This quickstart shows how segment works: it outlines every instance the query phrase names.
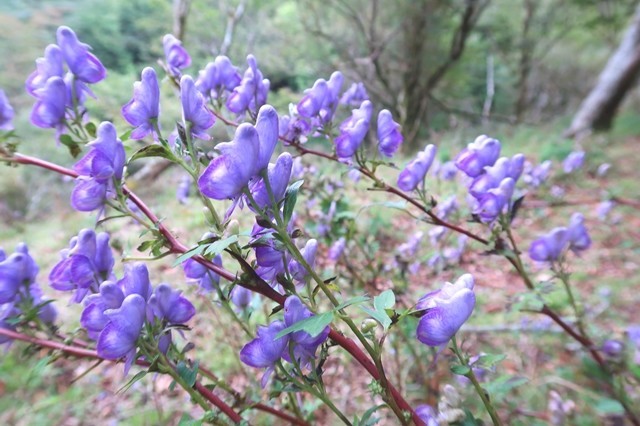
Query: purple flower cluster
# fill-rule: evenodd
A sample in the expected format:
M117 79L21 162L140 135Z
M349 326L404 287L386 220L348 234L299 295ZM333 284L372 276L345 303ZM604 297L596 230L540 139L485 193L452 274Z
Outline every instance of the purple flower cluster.
M44 57L36 60L36 69L28 78L26 82L26 91L37 99L31 114L31 122L36 126L44 128L56 128L60 134L64 126L65 116L67 107L74 110L83 105L87 95L94 96L87 85L96 83L106 78L106 70L98 58L89 52L90 47L79 41L75 33L68 27L62 26L57 29L57 45L51 44L45 49ZM69 70L65 75L64 66L65 62Z
M141 139L150 134L155 134L154 123L157 123L159 114L160 91L156 73L153 68L145 67L141 74L141 81L135 82L133 88L133 98L126 104L122 108L122 115L127 122L136 128L129 136L133 139Z
M227 109L232 112L238 115L242 115L248 111L253 115L266 103L270 84L270 80L263 78L263 73L259 70L256 59L253 55L248 55L247 60L249 67L245 72L241 81L233 90L226 103Z
M226 93L230 93L241 83L242 79L240 74L236 68L226 56L217 56L213 62L209 62L203 70L199 71L199 76L195 83L196 87L206 98L215 99L220 99Z
M543 262L554 262L560 260L567 249L577 253L585 250L589 248L591 244L591 240L584 224L584 216L580 213L574 213L570 219L569 227L559 227L555 228L548 233L533 241L528 252L532 260Z
M35 261L29 253L26 245L22 243L16 247L16 251L8 256L0 248L0 328L15 329L14 325L7 320L35 307L38 307L38 318L49 325L55 321L57 313L52 304L44 297L36 279L39 269ZM0 337L0 344L7 342L11 339Z
M105 200L114 195L114 188L122 180L126 158L122 141L117 137L116 130L112 123L102 122L97 130L97 139L87 145L91 148L74 166L74 170L79 173L71 198L71 206L78 211L92 211L103 207Z
M219 144L215 148L222 154L212 160L199 178L198 185L203 194L207 197L220 200L237 198L247 186L251 180L267 167L278 140L278 116L274 108L270 106L265 106L260 109L255 127L247 123L241 124L236 130L233 141ZM287 159L283 159L280 166L286 170Z
M305 90L303 97L297 105L296 110L299 116L312 120L312 127L316 128L321 127L332 120L339 102L339 94L343 84L343 76L338 70L330 76L329 82L323 79L318 79L314 84L312 88Z
M442 289L427 294L420 299L416 305L416 309L426 311L420 320L417 329L417 339L428 346L440 346L446 344L455 334L470 316L475 306L476 298L473 291L474 280L471 274L463 274L452 284L447 282Z
M424 150L418 153L416 158L407 164L400 174L397 183L399 188L408 192L415 190L418 186L424 182L425 177L435 158L437 150L436 145L428 144Z
M550 174L552 164L550 160L547 160L535 166L533 166L531 162L526 161L522 178L524 183L536 189L546 181Z
M4 91L0 89L0 130L4 130L8 131L13 130L13 126L12 122L14 115L14 111L7 98Z
M190 66L191 64L191 57L182 45L181 41L171 34L166 34L163 38L163 45L165 56L167 69L170 75L177 77L181 77L181 70Z
M316 337L302 330L296 331L276 339L277 335L286 328L313 316L313 315L297 296L289 296L286 300L284 306L284 321L280 320L273 322L267 326L258 327L257 337L243 347L240 353L240 358L243 363L256 368L268 368L261 381L264 388L270 375L275 370L275 365L281 358L292 363L291 355L300 366L306 367L315 356L316 349L327 339L330 330L327 325Z
M472 143L467 146L456 158L455 163L457 167L473 180L469 183L469 191L473 213L477 215L483 223L491 223L502 213L508 210L515 188L515 184L522 174L524 167L524 155L516 154L511 158L503 157L499 158L501 146L498 140L481 135Z
M189 76L185 75L180 79L180 93L182 108L182 117L185 128L189 129L193 137L199 138L205 140L209 140L210 136L205 132L215 124L215 116L206 106L205 99L195 86L193 79Z

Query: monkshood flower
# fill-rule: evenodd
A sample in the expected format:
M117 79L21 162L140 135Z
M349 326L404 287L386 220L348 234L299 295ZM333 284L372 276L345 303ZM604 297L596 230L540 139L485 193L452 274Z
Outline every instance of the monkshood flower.
M273 322L267 326L258 326L256 334L256 338L249 342L240 350L240 360L247 365L256 368L267 368L261 380L263 389L265 387L270 375L274 371L276 362L280 360L289 343L290 336L286 335L276 339L276 336L287 327L284 322L279 320Z
M57 31L57 41L63 56L71 72L79 80L83 82L92 84L103 80L106 76L106 70L98 58L89 52L90 47L79 41L75 33L69 28L65 26L60 26Z
M423 404L416 407L415 411L419 418L424 422L426 426L439 426L438 416L435 410L431 405Z
M115 127L110 122L102 122L97 130L97 139L87 145L90 149L85 156L74 165L74 170L78 172L79 176L71 196L71 206L78 211L92 211L103 207L105 200L113 195L115 183L122 180L126 156L122 142L117 136Z
M566 227L558 227L534 241L531 245L529 251L529 255L533 260L541 262L552 262L558 260L567 246L569 241L569 233Z
M0 89L0 130L4 130L8 131L14 129L12 122L14 115L14 111L7 98L4 91Z
M249 67L245 72L239 85L233 90L226 103L227 108L232 112L238 115L242 115L248 110L254 114L261 106L265 104L267 99L270 83L268 79L264 79L262 73L258 68L256 58L252 55L247 55L247 62Z
M130 136L133 139L141 139L150 134L155 134L154 123L157 122L159 115L160 94L158 80L154 69L150 67L145 67L141 74L141 80L134 83L133 88L133 98L126 104L122 108L122 116L132 126L136 127Z
M542 163L534 167L530 162L526 162L524 167L524 171L523 180L526 184L534 188L536 188L543 184L549 176L552 164L550 160L547 160Z
M477 198L491 189L498 187L502 180L508 177L516 181L521 176L524 166L524 156L521 154L517 154L512 158L502 157L497 160L493 166L485 167L484 172L475 178L473 180L469 187L469 191L473 196Z
M302 256L305 261L309 266L312 270L314 268L317 249L317 240L311 239L307 241L305 247L301 251ZM299 282L305 282L309 274L306 268L302 265L296 260L292 259L288 266L289 271L294 279Z
M30 95L37 97L36 91L44 87L49 78L56 76L63 78L64 76L64 60L62 52L58 46L54 44L50 44L45 48L44 57L36 59L36 70L32 72L26 81L25 88Z
M583 251L589 248L591 244L591 240L584 223L584 216L580 213L577 212L572 214L568 228L569 245L569 249L576 253Z
M294 358L300 365L304 367L308 365L311 359L315 358L315 352L320 345L325 342L330 331L329 326L326 326L316 337L312 336L304 330L296 331L290 334L290 342L293 346L292 350ZM304 304L300 300L297 296L289 296L286 300L284 306L284 323L287 328L299 322L314 316ZM282 356L284 359L291 362L289 350L285 350Z
M424 180L426 175L434 160L437 149L435 145L429 144L425 149L417 154L417 157L408 164L399 175L397 183L399 188L407 192L415 190Z
M159 284L155 289L153 294L150 298L148 303L155 317L169 324L183 324L189 321L195 315L196 311L192 303L185 298L180 290L174 290L167 284Z
M181 70L190 66L191 64L191 57L182 45L181 41L171 34L166 34L163 38L163 45L167 67L170 74L177 77L181 76Z
M251 291L241 286L235 285L230 294L230 298L233 304L237 307L241 309L245 309L250 305L253 295Z
M247 123L242 124L236 129L234 140L230 142L218 144L215 148L222 154L212 160L198 180L198 185L205 196L220 200L238 197L254 176L258 175L261 170L267 167L278 140L278 117L276 111L270 106L265 106L260 109L255 127Z
M207 109L204 98L200 92L196 89L192 78L186 75L181 78L180 87L182 110L182 116L184 125L189 129L194 137L209 141L210 137L205 131L215 124L215 117L212 112Z
M35 90L35 95L37 96L37 100L32 110L30 118L31 123L38 127L45 128L53 128L57 129L57 133L61 134L64 127L65 115L65 109L68 103L68 92L67 87L64 81L61 77L55 76L48 79L43 87Z
M106 359L115 360L125 357L125 375L135 359L136 351L136 343L141 333L146 317L146 302L144 298L137 294L131 294L126 297L119 308L105 310L104 314L109 320L99 335L96 349L99 356Z
M125 268L124 277L118 281L118 285L122 288L125 296L128 296L134 294L140 295L145 301L149 301L153 291L153 288L150 281L149 274L146 264L141 262L138 262L131 265L129 263Z
M0 263L0 305L13 302L22 290L23 294L34 281L39 270L35 261L30 255L25 244L19 244L14 253L5 258L4 252L1 252Z
M397 251L399 255L406 259L410 259L414 258L419 248L421 242L425 234L421 231L418 231L411 235L408 240L404 243L398 246Z
M104 232L97 234L91 229L82 229L77 237L71 239L69 249L61 250L61 261L56 264L50 273L49 278L50 284L54 289L62 291L76 291L73 302L80 303L89 292L94 293L99 292L99 285L104 281L114 278L112 271L114 260L109 243L109 235Z
M339 102L339 98L344 79L342 73L334 71L327 82L328 91L324 99L322 107L319 113L320 123L325 124L329 123L333 118Z
M311 118L317 116L324 104L324 101L328 94L329 90L327 83L324 79L317 79L312 88L304 90L304 95L297 105L297 111L302 117Z
M279 156L275 164L269 164L268 169L268 177L271 190L276 203L279 204L283 199L290 179L293 160L290 154L285 152ZM251 187L251 192L254 199L259 208L264 209L272 205L270 196L263 178L255 182Z
M574 151L569 154L563 161L563 171L567 174L574 172L582 167L584 163L585 153L584 151Z
M368 94L364 85L361 81L357 83L353 83L343 94L339 101L340 104L351 106L351 105L356 106L361 104L364 100L368 100L369 98Z
M437 204L438 212L438 217L445 220L451 216L451 215L459 210L459 206L456 195L451 195L443 201Z
M331 245L328 254L328 258L333 262L337 262L342 255L345 249L346 245L346 241L345 237L341 237Z
M508 177L501 181L498 187L491 189L480 195L477 199L478 202L473 212L474 214L478 215L481 221L485 223L493 222L502 212L508 210L515 187L515 183L513 179Z
M400 131L400 125L393 120L391 113L387 109L381 110L378 116L377 127L377 132L379 143L378 148L380 153L388 157L392 157L394 153L398 150L403 141L403 137Z
M371 102L367 100L362 103L360 108L352 110L352 115L341 123L339 136L335 138L336 152L339 158L347 159L354 155L363 141L368 131L372 114L373 107Z
M442 289L429 293L421 298L416 305L417 310L427 310L420 320L417 329L417 337L419 341L429 346L440 346L445 344L451 339L473 312L476 300L473 290L474 280L471 274L464 274L452 284L447 282Z
M458 169L453 161L448 161L441 163L436 160L433 165L432 172L435 177L442 180L446 181L450 181L454 179L457 175Z
M203 265L190 258L183 263L183 267L185 275L189 279L197 281L199 288L206 292L210 292L214 290L219 286L220 276ZM212 261L216 265L222 267L222 258L220 255L216 255ZM211 237L213 234L206 233L202 238L203 240Z
M92 294L86 297L83 302L85 307L81 315L80 324L86 329L88 334L91 339L97 340L99 335L108 323L109 319L104 312L109 309L117 309L121 307L125 297L124 293L120 285L112 281L104 281L99 288L99 293Z
M479 136L462 151L458 155L454 161L459 170L471 177L476 177L483 173L485 167L493 165L499 157L501 148L500 142L485 135Z
M204 70L201 70L195 84L198 90L207 98L219 99L225 91L230 92L236 88L240 83L242 79L237 69L232 64L228 57L222 55L216 57L214 61L207 64Z
M306 142L307 136L311 131L312 127L309 121L299 116L294 105L290 110L290 115L284 115L279 118L279 137L283 138L284 140L294 142L299 141L302 143Z

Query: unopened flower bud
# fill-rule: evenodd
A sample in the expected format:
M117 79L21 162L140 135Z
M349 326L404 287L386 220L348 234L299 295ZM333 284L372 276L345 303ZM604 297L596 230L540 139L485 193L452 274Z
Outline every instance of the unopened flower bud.
M364 320L363 320L361 324L361 329L362 333L367 333L372 331L377 327L378 323L374 319L368 318Z

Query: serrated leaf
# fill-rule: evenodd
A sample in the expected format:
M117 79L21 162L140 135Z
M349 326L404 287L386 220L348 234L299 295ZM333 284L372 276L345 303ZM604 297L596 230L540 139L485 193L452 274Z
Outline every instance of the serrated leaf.
M299 190L304 182L303 180L299 180L290 185L287 189L285 195L284 203L283 212L285 223L289 223L295 207L297 201L297 197Z
M151 144L153 145L148 145L140 149L133 154L129 160L129 163L142 158L159 157L167 159L173 161L174 157L173 153L163 146L156 144Z
M454 365L450 367L450 371L455 374L458 375L464 376L468 374L471 370L469 366L458 364L459 365Z
M175 267L181 264L186 260L189 259L194 256L202 254L202 252L209 246L205 244L206 245L199 245L189 250L178 257L174 262L172 266Z
M143 378L147 373L147 371L140 371L135 375L121 388L116 392L119 393L123 393L127 391L132 385Z
M213 243L209 244L205 252L206 256L214 256L221 253L231 245L238 241L238 235L233 235L229 237L218 241Z
M331 311L316 315L315 315L304 320L298 322L289 327L286 328L278 333L275 338L277 339L294 332L299 331L305 331L312 337L316 337L330 324L333 319L333 312Z

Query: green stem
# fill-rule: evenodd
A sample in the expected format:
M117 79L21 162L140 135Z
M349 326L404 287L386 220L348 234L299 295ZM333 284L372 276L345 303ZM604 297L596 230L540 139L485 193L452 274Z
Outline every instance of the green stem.
M487 411L493 422L494 426L501 426L502 424L495 408L492 404L486 390L482 388L466 358L465 358L457 344L456 336L452 336L452 350L462 365L468 367L469 371L464 375L470 380L481 399Z

